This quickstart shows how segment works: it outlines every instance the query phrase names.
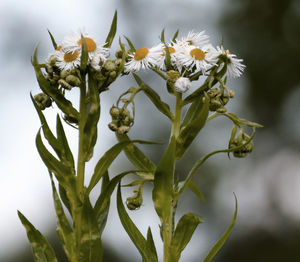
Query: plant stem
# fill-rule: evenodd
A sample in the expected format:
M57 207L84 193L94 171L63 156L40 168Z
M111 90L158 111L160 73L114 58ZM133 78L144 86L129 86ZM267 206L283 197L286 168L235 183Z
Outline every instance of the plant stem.
M177 203L175 203L174 198L174 193L172 196L172 204L165 208L168 208L168 212L166 213L170 216L165 218L165 221L162 221L163 234L164 248L164 262L174 262L173 259L170 248L173 235L174 225L174 219L175 207ZM174 117L171 130L170 141L174 136L175 140L176 140L179 135L180 129L181 116L182 102L182 94L177 92L176 97L176 101ZM171 179L174 184L174 172ZM173 164L175 165L176 160L174 158L174 162Z
M82 83L80 87L80 108L79 131L79 147L78 152L77 175L76 184L77 200L77 206L75 215L74 220L76 237L77 245L77 250L79 250L80 241L81 237L81 231L82 209L82 204L84 200L84 184L85 162L85 157L83 147L84 146L83 142L84 128L86 121L86 81L85 74L82 74L81 79L82 79ZM76 258L79 259L79 257Z

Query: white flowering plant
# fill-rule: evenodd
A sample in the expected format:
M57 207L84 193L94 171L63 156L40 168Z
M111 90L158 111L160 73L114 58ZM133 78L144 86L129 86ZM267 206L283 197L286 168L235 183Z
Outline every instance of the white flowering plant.
M145 183L153 184L152 197L155 209L161 223L160 228L163 245L163 262L178 262L182 252L190 240L196 228L204 220L198 214L188 213L184 215L175 224L175 214L179 198L186 189L191 189L202 201L204 197L198 187L192 180L199 168L210 157L219 153L231 153L236 157L243 157L252 151L255 129L261 125L240 118L234 114L227 112L226 105L235 93L226 86L227 77L240 77L245 67L242 61L222 46L214 48L204 31L199 33L191 31L187 36L178 39L178 30L170 41L166 43L164 29L161 34L160 43L153 47L136 49L127 36L128 49L119 39L120 48L115 52L115 58L110 59L111 45L116 33L117 25L117 13L115 13L106 41L102 44L83 31L65 37L59 46L49 31L54 50L42 65L38 62L36 48L32 60L41 93L31 97L41 122L41 127L36 136L36 147L49 172L52 186L54 205L57 218L57 231L69 262L99 262L103 260L103 253L101 236L107 221L111 195L117 186L117 208L121 223L145 262L159 262L150 227L145 238L128 214L123 203L121 191L121 180L129 174L135 174L138 178L126 186L136 187L133 196L126 199L127 209L132 210L140 208L143 201L143 187ZM134 123L135 107L134 98L140 92L145 94L153 104L171 123L170 137L167 148L160 160L155 164L138 148L137 144L158 144L154 142L131 139L127 134ZM175 164L184 154L206 123L219 116L224 116L234 123L227 148L214 151L202 157L194 166L183 181L175 181ZM132 74L138 87L132 87L122 94L116 103L110 110L112 120L108 125L111 130L115 132L118 142L113 146L98 160L88 185L85 185L85 165L93 156L94 147L97 141L98 123L100 116L100 96L119 76ZM35 262L57 261L55 253L43 235L18 210L18 215L26 229L32 248ZM76 164L65 133L61 117L57 114L56 137L51 130L42 111L55 103L63 115L63 121L78 130L78 154ZM163 101L158 93L143 81L137 72L145 69L150 70L161 77L169 94L175 99L175 107L172 111L169 105ZM109 167L122 150L136 169L127 170L113 177L109 177ZM226 241L234 226L237 214L237 200L235 212L230 225L205 258L204 262L210 262ZM66 92L70 92L77 87L80 91L78 110L66 96ZM102 189L94 205L91 201L90 193L100 181ZM192 90L192 84L201 80L202 85ZM253 128L251 136L244 131L245 126ZM43 140L47 141L55 155L48 150ZM182 113L184 107L187 107L186 114Z

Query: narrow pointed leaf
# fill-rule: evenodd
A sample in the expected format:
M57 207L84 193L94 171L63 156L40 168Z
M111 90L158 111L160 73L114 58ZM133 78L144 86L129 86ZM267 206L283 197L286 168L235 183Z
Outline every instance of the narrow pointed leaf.
M96 79L94 79L93 74L89 73L88 78L88 87L87 102L88 100L87 107L87 119L84 128L83 138L84 142L83 144L84 146L85 160L88 161L92 157L95 144L96 144L98 131L97 133L97 126L100 116L100 100L98 88Z
M68 186L67 177L71 175L71 169L55 158L46 148L43 143L40 135L40 131L39 131L36 137L36 145L39 153L43 161L47 167L49 171L54 173L60 184L61 183L64 187Z
M75 236L73 231L65 214L61 203L58 195L51 175L50 177L51 179L52 188L54 204L55 209L57 218L57 232L62 242L65 251L70 261L72 261L75 259L76 253L75 255L76 245Z
M67 193L63 186L62 187L59 183L59 194L62 201L65 206L68 210L71 216L72 216L72 214L71 205L67 195Z
M115 11L113 19L111 25L110 30L107 36L104 47L109 48L111 45L115 36L117 29L117 11Z
M176 43L176 39L179 33L179 28L175 33L172 39L173 40L171 41Z
M53 47L54 47L54 50L57 50L57 44L53 36L50 31L51 30L47 30L51 39Z
M218 252L223 246L231 233L235 224L237 216L237 212L238 208L237 199L234 193L235 201L235 210L234 215L232 221L230 225L221 237L216 243L210 251L203 261L204 262L208 262L212 261L212 260Z
M162 43L165 43L165 29L163 29L161 33L161 38L160 38Z
M123 149L123 150L127 157L134 166L138 169L145 170L149 170L150 172L154 172L156 167L154 163L135 145L131 143ZM116 136L119 142L128 141L130 141L130 138L125 134L117 134L116 132Z
M114 160L121 152L125 147L132 143L151 144L156 144L158 143L139 140L130 140L132 141L127 141L121 142L115 145L108 150L99 160L95 167L94 172L87 190L89 192L91 191L108 169L111 164Z
M82 259L79 261L84 262L101 262L103 255L103 251L100 233L100 231L98 227L98 223L93 209L89 199L86 195L83 205L82 212L82 217L81 228L82 232L80 241L79 252Z
M64 162L65 162L74 168L74 160L73 155L69 146L68 141L66 137L64 129L61 121L59 115L57 115L57 126L56 124L57 130L57 140L60 146L62 147L63 151L62 158L60 159Z
M97 213L97 209L95 208L97 203L95 204L94 211L96 218L98 221L99 229L101 236L106 224L109 211L110 203L110 195L109 197L105 203L104 202L101 210L100 211L98 216ZM108 186L110 182L108 171L106 171L103 177L101 187L101 192L100 196L102 195Z
M170 119L172 120L173 118L173 114L171 113L169 105L161 100L160 96L151 88L147 85L144 82L136 73L133 73L133 75L137 83L143 91L148 97L156 107L156 108Z
M203 222L203 219L197 215L192 213L188 213L184 215L183 215L177 224L171 244L171 252L170 252L173 257L172 261L174 261L175 262L179 260L181 253L189 242L192 237L193 234L198 225L198 224Z
M200 197L198 198L204 202L206 201L205 198L201 192L196 184L192 181L191 180L188 184L189 189L197 196Z
M131 170L123 172L122 173L114 177L105 188L104 187L98 199L97 200L95 205L94 208L96 216L98 219L99 220L105 211L106 208L109 204L111 196L114 190L117 185L121 180L123 177L129 174L135 173L138 171L136 170Z
M35 262L57 262L57 260L54 251L45 238L26 218L20 211L18 211L18 215L20 219L26 230L28 238L31 244Z
M134 46L128 37L124 36L124 37L126 40L129 46L131 52L135 52L136 50Z
M119 216L122 224L132 241L137 248L141 255L143 259L143 262L158 262L157 258L156 256L148 246L148 244L145 238L144 237L132 221L126 212L125 208L123 204L120 187L120 185L118 186L117 197L117 207Z
M69 116L74 118L77 119L79 118L79 114L77 110L73 107L71 102L65 98L61 92L58 88L58 85L54 86L50 84L50 82L46 79L41 70L41 68L39 64L38 65L37 54L37 46L32 57L32 64L34 67L36 75L37 80L42 91L53 99L57 105L63 112Z
M184 153L198 134L205 124L208 116L209 110L209 98L205 93L205 96L201 96L195 101L191 105L181 126L180 133L177 139L176 152L176 159L181 158Z
M88 62L88 57L89 59L88 55L87 44L84 36L82 34L81 36L82 47L81 54L81 58L80 69L82 73L85 73L86 71L87 66Z
M158 258L156 249L155 244L153 238L152 231L151 233L151 229L152 228L148 227L147 236L147 241L148 247L152 252L155 256L157 261L158 261Z
M175 149L176 143L174 137L172 137L169 145L167 149L159 163L155 172L154 179L154 186L152 194L152 198L154 203L155 210L162 221L166 218L170 217L172 215L169 207L173 206L172 205L173 195L174 172L175 154Z

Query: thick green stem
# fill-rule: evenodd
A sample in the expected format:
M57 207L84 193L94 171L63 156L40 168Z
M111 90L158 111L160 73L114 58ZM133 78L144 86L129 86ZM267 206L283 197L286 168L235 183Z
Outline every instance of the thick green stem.
M169 212L165 212L170 215L162 221L163 234L164 248L164 262L174 262L172 257L171 250L171 243L173 235L174 225L174 216L176 205L175 201L174 200L174 193L172 196L172 200L173 200L171 205L167 207ZM182 94L177 92L176 97L176 101L174 117L172 125L170 140L173 136L176 140L179 135L180 131L181 114L182 104ZM174 184L174 172L171 178Z
M77 175L76 184L77 200L77 204L76 213L74 219L76 237L77 245L77 250L79 250L80 241L81 237L81 232L82 210L82 204L84 200L84 183L85 165L86 159L85 161L85 156L83 148L83 140L84 128L86 121L86 82L85 75L82 75L82 83L80 87L80 108L79 131L79 145L78 152Z

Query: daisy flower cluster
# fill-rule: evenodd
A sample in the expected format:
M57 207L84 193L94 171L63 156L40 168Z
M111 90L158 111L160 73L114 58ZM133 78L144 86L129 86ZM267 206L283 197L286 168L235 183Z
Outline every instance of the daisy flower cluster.
M96 70L100 70L102 65L104 64L107 59L109 55L109 49L98 43L99 42L85 33L79 32L78 33L74 33L65 37L64 38L61 43L56 49L54 53L50 54L50 55L46 62L50 63L54 60L55 65L61 70L67 70L67 71L78 68L80 65L81 58L82 42L81 35L83 35L86 43L88 54L88 61L91 67L92 67Z
M181 77L177 80L179 81L175 86L177 92L184 92L188 90L190 86L189 80L189 76L197 72L201 75L208 75L213 68L220 69L225 68L228 76L235 78L241 76L245 67L242 63L243 60L236 58L236 55L232 54L222 46L213 47L204 31L200 32L195 32L191 31L185 36L178 40L174 39L168 44L161 43L151 48L140 48L130 54L129 53L128 61L125 65L125 72L136 72L142 69L158 69L167 72L170 68L167 68L166 63L167 54L170 57L171 70L175 70L180 73Z

